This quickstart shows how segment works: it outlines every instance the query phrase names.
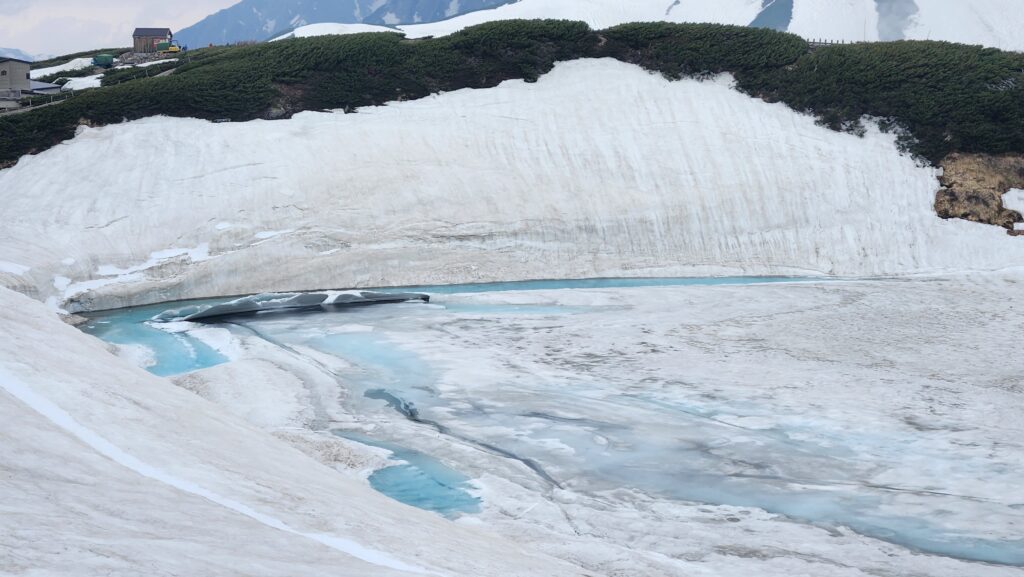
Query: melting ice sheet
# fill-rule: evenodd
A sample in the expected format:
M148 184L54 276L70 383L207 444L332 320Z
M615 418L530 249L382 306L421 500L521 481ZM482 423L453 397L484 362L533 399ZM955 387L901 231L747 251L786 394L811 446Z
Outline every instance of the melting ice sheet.
M201 340L195 338L186 331L170 331L159 328L166 325L151 322L152 318L168 309L168 305L154 305L105 313L90 315L90 321L81 327L83 331L110 343L140 347L151 358L146 370L160 376L171 376L217 365L229 360Z
M639 379L626 359L575 348L572 342L544 345L537 352L525 344L570 324L579 331L602 332L618 307L492 304L487 300L459 299L454 304L437 297L435 305L399 305L338 313L256 318L243 323L252 334L295 351L312 350L346 360L339 376L350 390L345 402L349 411L378 423L412 421L431 437L441 436L499 458L519 461L535 473L539 483L588 495L628 487L662 499L759 508L824 527L846 526L861 534L932 554L1010 565L1024 565L1024 542L1013 528L1024 505L971 491L975 479L1010 484L1005 463L990 462L982 452L951 454L927 435L903 429L852 429L834 426L808 408L801 414L781 414L793 408L776 406L769 395L757 401L714 397L687 381L687 366L678 366L677 380ZM408 503L443 512L472 511L473 499L460 488L461 476L413 453L397 455L410 465L380 470L371 481L378 489ZM540 282L500 286L523 290L560 288L557 283ZM372 333L338 330L343 323L373 327ZM912 477L894 482L890 471L908 472ZM486 284L449 291L488 290ZM459 469L481 471L477 462Z

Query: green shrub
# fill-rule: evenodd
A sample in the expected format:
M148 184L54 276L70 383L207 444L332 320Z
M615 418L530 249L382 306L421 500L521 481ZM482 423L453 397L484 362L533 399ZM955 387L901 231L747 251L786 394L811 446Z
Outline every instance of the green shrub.
M615 58L640 65L649 70L657 71L673 80L685 77L702 77L723 72L731 72L740 75L749 71L774 70L797 61L809 48L807 42L798 36L766 29L707 24L634 23L617 26L600 33L606 39L605 52Z
M64 103L27 113L0 117L0 167L12 164L23 154L41 151L71 136L79 122L101 125L155 115L238 120L282 117L303 110L356 108L464 88L487 88L509 79L535 80L560 61L588 57L614 57L675 79L733 72L741 91L817 115L822 123L836 130L862 131L861 117L877 117L899 134L906 149L935 163L951 151L1002 153L1024 151L1024 54L937 42L906 42L840 45L812 51L803 38L771 30L707 24L642 23L621 25L595 33L585 23L553 20L509 21L482 24L442 38L409 40L399 34L375 33L294 39L248 46L208 48L188 52L187 62L167 64L178 68L171 76L124 82L139 69L108 72L104 88L83 93Z
M1024 54L942 42L902 41L897 42L844 45L823 48L801 57L795 66L761 70L757 74L741 77L740 87L752 94L782 101L795 109L815 113L831 128L857 124L862 116L882 118L907 130L911 136L903 140L907 149L934 162L955 151L995 153L1024 152Z
M126 82L154 77L164 72L176 68L180 65L180 61L176 61L163 63L145 67L135 67L116 69L111 69L105 72L101 80L101 86L112 86Z

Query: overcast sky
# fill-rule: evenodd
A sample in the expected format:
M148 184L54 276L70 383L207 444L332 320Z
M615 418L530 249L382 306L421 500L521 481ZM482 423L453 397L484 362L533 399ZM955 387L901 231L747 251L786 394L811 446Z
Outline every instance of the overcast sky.
M207 15L234 4L237 0L0 0L0 47L18 49L33 55L44 54L57 55L106 47L127 47L132 45L132 32L135 27L169 27L175 32L200 20Z

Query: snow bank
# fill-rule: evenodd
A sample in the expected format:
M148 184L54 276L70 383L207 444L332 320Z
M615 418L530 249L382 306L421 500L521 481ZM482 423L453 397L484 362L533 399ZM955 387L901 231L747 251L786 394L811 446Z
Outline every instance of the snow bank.
M397 33L401 31L391 28L381 26L362 24L319 23L300 27L288 33L273 39L272 41L293 38L301 38L328 35L343 35L370 32L382 32Z
M213 124L198 120L157 118L84 131L73 140L0 172L0 195L9 222L0 242L5 259L32 267L22 278L38 287L32 296L72 298L78 307L108 308L150 300L289 290L434 284L526 278L735 274L899 275L992 270L1024 265L1024 242L995 227L935 217L936 173L897 152L893 138L873 130L862 138L825 129L781 104L767 104L730 89L729 80L672 82L615 60L582 60L561 64L534 84L514 80L490 90L466 90L344 114L302 113L290 120ZM189 255L177 247L204 247ZM72 280L55 288L56 275ZM154 255L177 255L154 262Z
M78 58L57 66L38 69L34 69L30 71L30 78L37 79L54 73L78 70L94 66L92 58Z
M121 70L133 68L145 68L149 67L177 61L177 58L165 59L155 60L138 64L120 64L114 67L115 70Z
M135 65L133 67L140 67L144 68L171 62L174 62L178 60L177 58L170 58L168 59L164 59L147 62Z
M526 554L507 541L393 502L357 481L333 471L278 440L224 413L219 407L111 356L100 342L57 320L42 304L0 288L0 332L19 337L0 339L0 434L4 439L5 456L0 468L6 510L0 518L0 537L13 554L5 558L5 570L26 568L52 575L138 575L157 567L181 575L407 575L427 573L450 575L511 575L578 574L574 568L552 559Z
M794 5L793 20L788 30L804 37L851 41L870 41L898 39L925 40L940 40L970 44L976 44L1008 50L1024 51L1024 36L1019 33L1024 24L1024 12L1018 0L973 0L966 2L959 0L913 0L904 20L892 15L880 17L875 0L835 0L827 3L816 0L795 0Z
M72 78L63 86L62 90L82 90L92 88L98 88L102 85L101 80L104 74L98 74L84 77Z
M955 0L916 0L920 10L913 19L904 36L909 39L922 39L941 40L994 47L1005 50L1024 51L1024 6L1017 0L973 0L966 2Z
M984 45L1009 50L1024 51L1024 35L1019 33L1024 26L1024 13L1018 0L910 0L908 13L904 19L888 13L881 23L876 0L793 0L793 12L788 31L812 39L826 39L836 41L876 41L880 39L931 39ZM521 0L492 9L473 12L440 22L400 26L410 37L443 36L469 26L495 20L522 18L560 18L585 21L595 28L603 28L627 22L644 21L701 22L741 25L750 25L762 9L762 0L638 0L631 2L616 0Z
M398 26L411 38L447 35L466 27L496 20L519 19L565 19L586 21L592 28L601 29L628 22L647 21L708 22L746 25L753 21L761 9L761 0L742 0L686 1L675 4L670 0L636 0L629 2L618 0L521 0L492 9L473 12L439 22Z

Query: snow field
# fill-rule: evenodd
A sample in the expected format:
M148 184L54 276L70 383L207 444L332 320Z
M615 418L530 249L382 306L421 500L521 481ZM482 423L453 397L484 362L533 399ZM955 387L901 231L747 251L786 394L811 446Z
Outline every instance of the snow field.
M92 67L93 63L92 58L76 58L64 64L51 67L30 70L30 78L37 79L49 75L60 72L79 70L85 68Z
M830 131L781 104L766 104L732 90L728 75L709 82L671 81L615 60L581 60L561 64L534 84L514 80L490 90L466 90L344 114L302 113L290 120L224 124L162 117L83 131L73 140L0 172L0 190L11 222L0 238L5 260L33 267L19 275L0 275L38 298L76 301L68 309L113 308L148 301L158 290L162 300L289 290L434 284L554 277L752 275L779 274L857 276L936 274L959 271L992 271L1024 265L1024 244L996 227L936 218L932 208L938 184L935 172L898 153L892 137L871 129L864 138ZM158 164L122 162L132 156L165 159ZM62 202L56 207L46 200L51 190L62 190Z

